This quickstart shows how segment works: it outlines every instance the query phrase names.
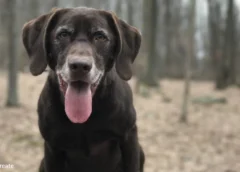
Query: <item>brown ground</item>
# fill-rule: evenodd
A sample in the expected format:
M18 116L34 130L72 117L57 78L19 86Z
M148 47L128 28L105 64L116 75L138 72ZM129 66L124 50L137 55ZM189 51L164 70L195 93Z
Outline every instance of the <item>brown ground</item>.
M230 88L223 92L219 92L213 91L211 83L205 82L194 82L192 85L192 96L195 97L206 95L219 96L224 96L228 99L228 104L218 104L209 106L203 105L191 104L189 121L188 125L178 123L178 120L180 112L183 82L179 81L165 80L161 83L161 88L163 93L173 100L170 102L165 102L157 90L150 90L150 98L145 98L135 94L135 103L138 114L139 136L145 151L147 160L145 168L145 172L240 172L240 90L236 88ZM19 172L35 172L38 167L42 154L42 140L39 134L37 124L36 103L46 75L37 77L33 77L28 74L20 74L20 96L21 108L9 109L4 107L6 98L6 74L0 73L0 114L1 118L0 123L0 164L7 163L14 164L15 168L13 170L7 169L0 169L0 172L10 171Z

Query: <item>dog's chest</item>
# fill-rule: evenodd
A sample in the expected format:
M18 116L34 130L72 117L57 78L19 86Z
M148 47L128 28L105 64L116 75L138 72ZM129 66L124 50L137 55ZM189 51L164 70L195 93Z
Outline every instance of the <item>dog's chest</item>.
M119 172L121 168L121 159L122 157L119 145L119 143L114 140L108 140L97 143L93 143L86 146L85 149L72 150L70 151L68 150L66 154L66 169L67 171L71 171L78 170L82 172Z

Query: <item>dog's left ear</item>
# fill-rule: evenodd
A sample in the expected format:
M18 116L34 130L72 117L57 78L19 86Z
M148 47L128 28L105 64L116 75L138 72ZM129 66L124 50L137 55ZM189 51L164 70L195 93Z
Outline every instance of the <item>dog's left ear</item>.
M139 51L141 43L141 35L136 28L131 26L122 20L117 17L114 13L109 13L111 22L108 24L114 24L110 27L115 27L115 29L117 37L117 49L116 70L118 74L123 80L127 80L131 79L132 75L132 64L134 61Z

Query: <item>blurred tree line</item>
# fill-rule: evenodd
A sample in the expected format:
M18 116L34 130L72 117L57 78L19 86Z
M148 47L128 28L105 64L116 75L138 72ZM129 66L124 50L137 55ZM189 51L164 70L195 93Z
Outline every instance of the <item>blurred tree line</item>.
M142 84L155 87L159 84L159 79L166 78L176 78L183 79L186 74L186 65L189 54L191 54L190 61L190 73L188 78L199 80L214 80L217 89L223 89L234 84L239 84L240 78L240 68L236 68L240 65L240 44L238 43L240 26L239 19L239 11L238 0L196 0L196 15L194 15L194 19L190 20L192 0L92 0L0 0L0 19L1 23L0 34L0 69L5 69L9 66L9 76L10 84L16 85L16 75L14 75L16 69L23 71L28 70L28 60L21 42L21 33L23 24L27 21L37 16L49 11L52 7L62 7L85 6L109 10L113 11L121 18L140 29L143 37L142 46L138 57L135 63L134 70L135 75L138 79L137 86ZM189 27L192 20L195 24L193 36L189 32ZM189 44L189 40L193 37L192 45ZM14 85L11 89L17 89Z

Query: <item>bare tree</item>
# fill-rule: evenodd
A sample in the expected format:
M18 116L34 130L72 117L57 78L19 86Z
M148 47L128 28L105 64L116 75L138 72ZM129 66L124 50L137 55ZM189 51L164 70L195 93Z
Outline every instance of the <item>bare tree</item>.
M238 34L236 26L237 24L237 16L235 8L234 0L229 0L228 15L228 19L227 24L229 27L228 34L225 35L227 36L225 37L230 38L230 43L228 44L229 50L229 54L228 55L230 59L229 66L230 64L229 79L229 84L236 84L237 82L236 65L237 59L236 61L237 44L238 44L237 37Z
M8 12L8 4L7 0L1 0L0 3L0 20L1 24L0 33L0 43L1 45L0 50L1 54L0 59L0 68L5 68L7 61L8 52L7 48L8 44L7 32L8 28L7 29L8 24L8 20L5 19L8 17L9 10Z
M90 0L85 0L84 2L87 7L90 7L92 3L92 1Z
M237 43L236 39L237 35L236 24L237 20L235 12L236 12L234 2L234 0L229 0L227 4L228 4L225 23L224 26L226 27L222 27L223 23L222 24L221 9L221 2L214 0L208 0L209 12L209 24L210 46L210 54L212 59L212 63L215 69L215 74L216 78L215 83L215 87L218 89L223 89L232 84L236 84L236 53Z
M181 0L176 1L174 0L164 0L163 3L164 10L163 19L163 24L162 24L164 31L164 36L163 34L164 40L164 44L165 50L164 57L165 55L164 62L164 74L166 77L181 78L183 77L184 60L183 59L184 56L181 49L184 48L182 44L184 37L182 37L184 29L181 29L182 26L185 26L185 19L182 15L181 13L182 13L183 4ZM160 75L162 75L161 72Z
M31 6L36 9L40 8L41 9L42 7L42 11L41 14L49 11L54 7L60 6L59 5L59 1L57 0L43 0L39 1L35 1L35 5L33 0ZM42 4L40 3L45 2Z
M226 22L225 28L226 27L225 31L224 46L222 70L222 75L223 75L221 79L223 79L224 80L220 81L221 85L217 88L225 87L229 85L236 84L236 65L235 67L236 59L236 43L237 45L236 36L236 21L234 4L234 0L229 0L228 2L228 6Z
M128 23L131 25L133 25L133 18L134 10L133 5L133 1L129 1L131 0L127 1L128 5L127 9L128 7Z
M190 91L191 70L191 60L195 55L195 42L194 38L195 32L195 25L196 7L196 0L192 0L190 1L189 18L189 23L188 30L189 38L187 46L188 50L187 57L185 63L185 85L183 99L182 109L182 113L180 119L181 122L187 122L188 106Z
M9 11L8 16L8 28L9 50L9 63L8 82L8 89L7 106L18 106L18 90L17 83L18 79L17 74L17 58L16 49L17 49L16 42L17 44L16 37L17 39L16 32L17 34L16 29L15 23L16 23L15 19L16 17L15 13L16 9L16 1L14 0L8 0L8 7Z
M156 62L157 64L156 45L157 30L158 16L158 7L157 0L144 0L144 10L145 8L144 15L144 29L143 40L144 40L146 44L145 45L148 62L147 70L145 80L144 78L144 83L148 85L148 86L152 86L154 87L158 85L157 79Z
M122 16L122 8L121 3L122 5L122 0L117 0L116 5L116 9L115 10L117 15L121 18Z
M166 74L168 77L172 66L172 35L173 37L172 29L173 31L172 22L172 14L171 10L173 2L172 0L164 0L165 10L164 22L165 24L165 37L166 53L165 62Z
M209 40L210 44L209 51L211 58L211 63L214 70L216 81L217 83L217 75L219 68L219 63L221 56L221 18L220 5L219 3L214 1L215 0L208 0L208 13L209 11L208 17L209 35Z

